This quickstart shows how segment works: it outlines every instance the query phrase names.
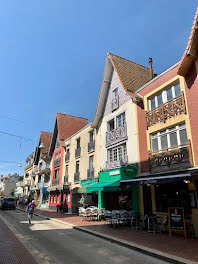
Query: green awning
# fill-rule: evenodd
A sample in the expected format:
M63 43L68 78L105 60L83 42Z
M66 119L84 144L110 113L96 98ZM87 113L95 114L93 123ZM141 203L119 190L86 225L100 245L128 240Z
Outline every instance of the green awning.
M86 187L86 193L90 193L100 191L114 191L118 189L118 186L120 186L120 181L117 181L113 182L99 182L96 184L90 184L90 185Z

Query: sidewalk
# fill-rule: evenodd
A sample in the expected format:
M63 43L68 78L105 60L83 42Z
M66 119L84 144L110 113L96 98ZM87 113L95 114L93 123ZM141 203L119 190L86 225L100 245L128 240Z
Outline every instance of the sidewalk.
M38 264L34 258L33 257L21 243L17 238L10 230L0 218L0 263L5 264Z
M117 242L121 241L121 244L129 245L129 246L143 251L147 250L150 255L155 255L169 256L173 259L179 263L198 263L198 239L189 239L191 238L184 239L184 237L180 235L173 235L170 239L167 234L154 234L146 232L141 230L137 231L129 227L123 226L115 228L111 228L107 223L106 225L104 221L85 221L81 218L77 216L71 214L63 213L57 213L51 210L43 209L36 209L36 213L43 216L52 218L56 221L60 221L74 226L74 228L93 233L100 236L108 239L112 241L116 240Z

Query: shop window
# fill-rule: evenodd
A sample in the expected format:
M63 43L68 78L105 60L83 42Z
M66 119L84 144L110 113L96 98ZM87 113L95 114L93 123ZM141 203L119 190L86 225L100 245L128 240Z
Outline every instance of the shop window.
M181 125L176 126L159 132L151 135L151 146L152 152L163 150L166 150L172 147L183 145L187 143L187 136L185 124L181 124Z
M57 202L59 205L60 198L58 194L57 198Z
M56 198L57 198L55 194L54 196L54 203L56 203Z
M50 198L51 203L53 203L53 195L51 195Z
M177 181L179 182L174 182L165 184L155 185L155 191L156 211L159 212L168 212L168 207L184 207L185 214L187 214L187 215L191 213L191 203L189 194L188 189L188 184L183 182L184 181Z
M149 103L149 109L151 110L159 106L163 103L165 103L180 95L181 93L180 83L179 82L175 84L162 91L156 95L150 98Z

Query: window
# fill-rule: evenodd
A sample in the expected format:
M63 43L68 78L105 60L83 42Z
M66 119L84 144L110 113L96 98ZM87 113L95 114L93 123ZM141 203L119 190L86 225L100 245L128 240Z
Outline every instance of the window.
M57 136L55 148L58 148L60 145L58 138Z
M176 146L183 145L187 143L187 136L185 124L182 124L177 126L164 130L152 135L151 138L151 148L153 152L160 150L167 149Z
M68 165L66 165L65 174L65 176L68 176Z
M70 147L69 143L66 147L66 155L68 155L70 151Z
M149 109L151 110L161 105L161 104L171 100L176 97L180 95L181 93L180 84L179 82L173 85L174 86L169 87L166 89L162 91L156 95L150 98L149 103Z
M125 112L117 116L117 128L120 127L122 127L125 123Z
M79 161L77 161L76 164L76 173L79 173Z
M94 169L94 156L90 156L89 159L89 168L90 170Z
M94 140L94 135L93 130L89 132L89 142L92 142L93 144Z
M128 157L127 156L126 144L122 144L124 145L121 145L117 147L110 149L108 149L108 154L107 156L108 162L111 162L119 160L124 160Z
M41 175L39 175L38 178L38 183L42 182L41 181Z
M77 141L77 149L80 148L80 138L78 138Z
M108 128L107 126L108 131L113 131L115 127L114 126L114 119L112 119L112 120L108 122Z
M50 198L51 203L53 203L53 195L51 195Z
M118 88L117 88L113 90L113 99L117 99L118 97Z
M54 179L59 179L59 169L58 169L54 171Z

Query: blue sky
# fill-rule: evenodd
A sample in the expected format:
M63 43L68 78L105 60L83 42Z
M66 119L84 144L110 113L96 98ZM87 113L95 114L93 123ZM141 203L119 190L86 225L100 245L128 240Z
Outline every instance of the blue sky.
M17 163L10 163L0 162L0 174L4 174L16 172L23 174L25 159L31 153L38 142L40 131L53 131L55 113L59 112L86 117L91 121L94 115L106 58L107 51L113 53L147 66L149 57L153 58L155 72L159 73L180 60L189 35L196 9L197 1L173 0L160 1L104 0L97 1L89 0L41 0L28 1L24 0L0 0L0 8L1 12L0 21L0 94L1 101L0 108L0 131L6 132L32 139L32 141L26 141L0 133L0 161L8 161ZM22 169L17 166L18 162L24 163Z

